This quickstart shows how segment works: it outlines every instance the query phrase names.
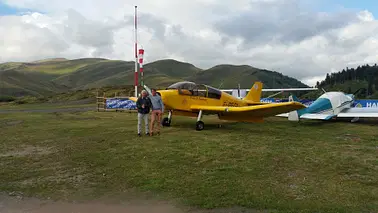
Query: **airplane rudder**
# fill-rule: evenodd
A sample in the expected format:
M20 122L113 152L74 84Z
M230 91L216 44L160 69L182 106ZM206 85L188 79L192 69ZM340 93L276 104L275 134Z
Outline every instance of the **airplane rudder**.
M300 116L306 113L307 112L307 108L301 108L303 109L296 110L289 112L288 119L288 120L293 121L299 121Z
M291 94L289 97L289 101L291 102L295 101L296 102L300 102L300 101L295 95Z
M300 101L294 94L293 96L293 100L297 102L301 102Z
M262 91L263 83L259 81L255 82L253 86L256 90L257 91Z
M290 121L299 121L299 119L298 110L293 111L289 112L288 119Z
M256 81L250 90L251 96L250 95L249 99L256 102L259 102L261 98L262 88L262 84L263 86L262 82L258 81L257 82Z

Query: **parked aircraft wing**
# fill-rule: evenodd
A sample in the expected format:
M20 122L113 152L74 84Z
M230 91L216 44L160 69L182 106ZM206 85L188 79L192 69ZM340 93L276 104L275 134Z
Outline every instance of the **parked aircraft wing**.
M218 106L196 105L191 105L191 110L197 112L201 110L205 113L212 113L217 114L215 113L232 114L241 114L246 116L259 117L265 117L272 116L283 113L304 108L307 106L297 102L284 102L282 103L274 103L261 105L249 106L238 107Z
M263 92L272 92L287 91L311 91L318 90L318 88L285 88L279 89L280 88L276 89L262 89Z
M322 114L310 113L306 113L300 116L301 119L311 119L324 120L328 120L335 116L336 115L330 114Z
M281 88L283 89L278 88L276 89L262 89L262 92L272 92L289 91L311 91L318 90L318 88ZM237 89L221 89L221 91L226 92L231 92L235 90L239 90ZM249 89L240 89L240 91L249 91Z
M128 99L134 102L136 102L138 98L136 97L128 97Z
M348 108L340 112L337 116L338 117L370 117L374 118L378 117L378 108L360 108L354 107L356 108Z
M320 114L310 113L306 113L300 116L301 119L306 119L323 120L328 120L335 116L331 114ZM289 117L289 113L284 113L276 115L276 116L280 117L284 117L288 118Z

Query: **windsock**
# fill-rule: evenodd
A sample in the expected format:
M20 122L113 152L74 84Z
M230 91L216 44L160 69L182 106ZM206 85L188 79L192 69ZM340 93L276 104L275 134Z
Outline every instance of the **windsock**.
M143 61L144 49L139 49L139 62L140 66L141 82L141 86L144 86L144 82L143 67Z

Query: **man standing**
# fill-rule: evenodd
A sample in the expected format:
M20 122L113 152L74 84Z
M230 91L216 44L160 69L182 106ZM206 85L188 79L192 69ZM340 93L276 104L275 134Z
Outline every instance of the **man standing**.
M152 105L149 97L147 97L147 93L144 89L141 93L141 97L139 97L136 103L136 105L138 112L138 136L141 136L141 128L142 118L144 121L145 127L145 131L146 135L149 135L148 114L149 116L150 109Z
M152 89L151 91L152 95L150 98L152 105L151 124L150 130L150 134L152 137L154 130L154 126L155 120L157 123L157 134L160 134L161 117L164 112L164 105L162 100L160 96L156 94L156 89Z

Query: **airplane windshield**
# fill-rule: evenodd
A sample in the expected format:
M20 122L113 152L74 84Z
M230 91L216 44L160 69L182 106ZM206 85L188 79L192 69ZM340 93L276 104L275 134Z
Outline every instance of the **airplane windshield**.
M178 89L193 90L196 86L196 84L192 82L184 81L186 82L179 82L171 85L166 89Z
M210 86L207 86L208 92L208 98L218 99L222 98L221 97L222 92L219 90Z
M188 93L189 91L191 96L198 96L210 98L215 99L220 99L222 94L223 93L219 90L210 86L205 85L201 84L196 84L192 82L184 81L185 82L180 82L173 84L167 88L168 90L171 89L175 89L179 90L179 93L189 95ZM183 90L186 90L188 92L184 92L183 91Z

